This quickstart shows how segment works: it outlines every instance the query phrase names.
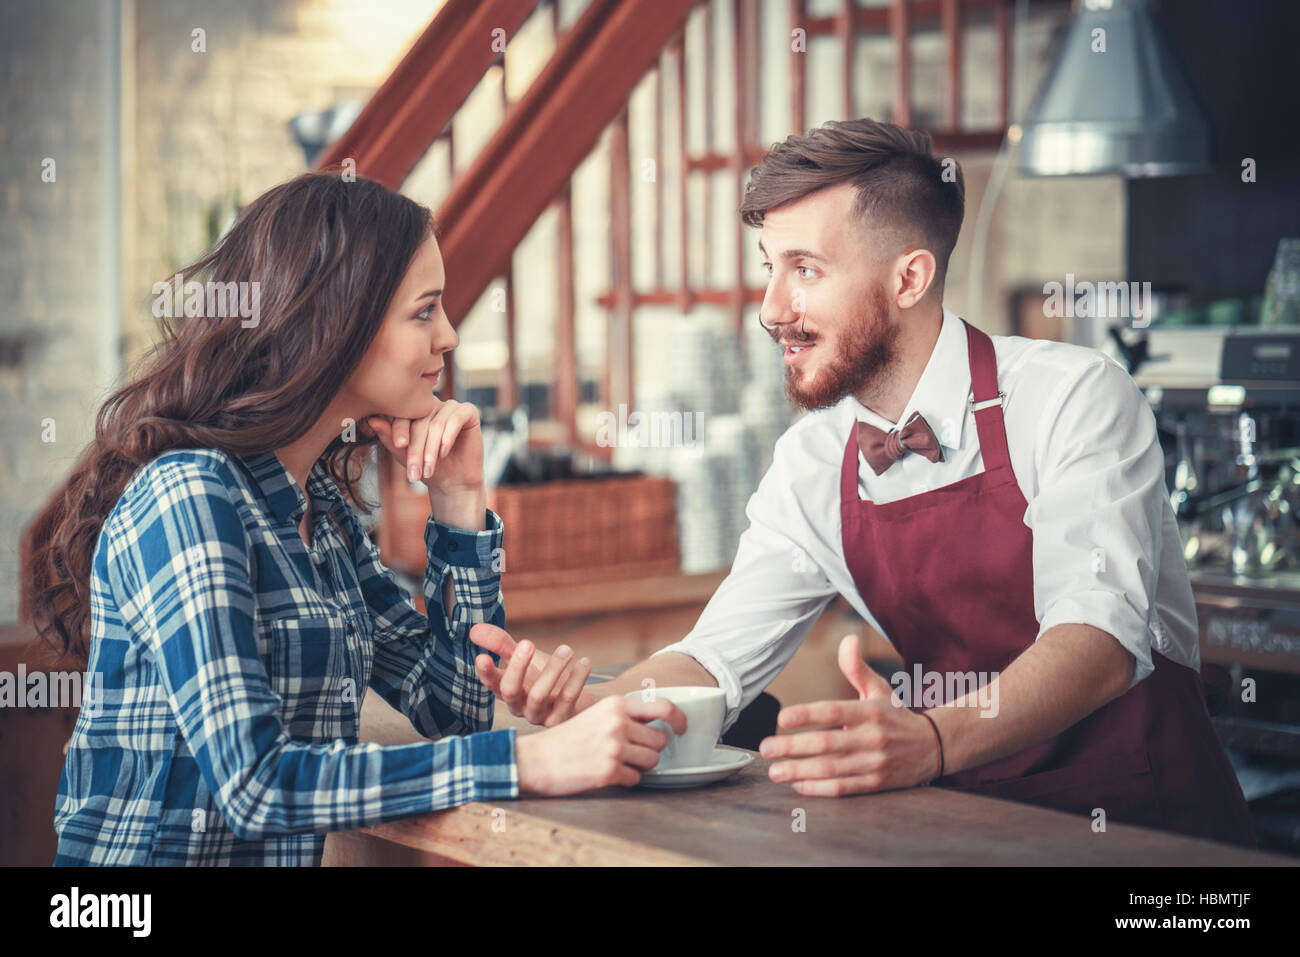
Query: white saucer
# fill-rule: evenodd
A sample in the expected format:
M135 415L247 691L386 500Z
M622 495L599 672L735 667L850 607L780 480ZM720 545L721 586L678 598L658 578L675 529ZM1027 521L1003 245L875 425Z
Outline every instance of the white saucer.
M716 746L707 765L664 770L652 769L641 774L640 786L650 788L689 788L717 782L730 776L752 763L754 755L746 751L725 746Z

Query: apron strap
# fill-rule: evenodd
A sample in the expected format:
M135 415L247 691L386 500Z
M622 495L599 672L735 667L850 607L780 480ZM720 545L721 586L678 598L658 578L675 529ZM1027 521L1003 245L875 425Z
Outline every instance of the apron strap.
M859 459L860 449L857 439L857 423L855 419L850 428L841 471L841 504L861 501L858 493Z
M969 357L976 421L981 453L986 471L1011 467L1001 404L1005 397L998 391L995 349L990 337L962 319L967 333ZM981 403L990 403L981 407Z
M994 400L992 404L976 409L975 416L981 453L986 471L1011 467L1001 406L1002 397L997 386L996 358L992 340L985 334L962 319L967 333L970 370L975 404ZM858 502L859 446L857 439L857 421L850 426L840 476L841 503Z

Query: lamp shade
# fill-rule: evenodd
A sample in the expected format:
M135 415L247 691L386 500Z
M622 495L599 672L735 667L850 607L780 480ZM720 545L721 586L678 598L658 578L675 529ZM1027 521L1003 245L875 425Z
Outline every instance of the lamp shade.
M1078 175L1115 173L1128 177L1164 176L1199 172L1209 168L1208 127L1178 64L1161 39L1144 0L1083 0L1071 23L1060 52L1022 126L1018 168L1024 175Z

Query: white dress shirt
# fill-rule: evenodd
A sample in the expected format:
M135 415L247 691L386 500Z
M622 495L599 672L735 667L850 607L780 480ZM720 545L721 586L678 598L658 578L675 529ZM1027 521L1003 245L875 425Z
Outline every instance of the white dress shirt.
M1137 659L1133 685L1152 673L1152 648L1177 662L1200 670L1196 613L1180 537L1164 480L1164 464L1153 411L1127 372L1105 353L1068 343L992 335L1011 464L1028 506L1022 521L1033 531L1034 604L1040 634L1061 623L1091 624L1115 637ZM773 462L747 506L748 527L741 537L732 568L685 639L657 651L686 653L712 674L727 695L726 729L787 664L836 592L888 640L889 636L864 602L845 563L841 537L839 470L852 424L859 419L886 430L897 426L848 396L834 407L803 415L776 442ZM945 307L940 335L899 421L920 410L943 446L944 461L933 463L918 454L908 454L877 476L859 451L859 496L881 504L930 491L984 471L973 411L967 338L960 319Z

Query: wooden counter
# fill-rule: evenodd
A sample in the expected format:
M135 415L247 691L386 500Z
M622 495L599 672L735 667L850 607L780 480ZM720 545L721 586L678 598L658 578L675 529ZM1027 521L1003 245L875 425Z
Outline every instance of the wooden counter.
M927 787L842 798L810 798L767 778L768 761L757 754L753 763L729 779L704 787L674 791L614 787L567 798L531 798L469 805L327 836L324 865L745 865L798 864L819 865L1161 865L1298 866L1300 860L1114 823L1103 834L1092 833L1088 818L1017 803ZM363 699L361 738L390 744L421 740L408 721L374 694ZM498 707L494 728L514 727L520 735L542 730ZM798 808L806 812L803 832L792 830Z
M64 758L63 747L73 732L78 710L72 707L0 707L0 780L3 784L3 805L0 809L0 866L49 866L57 851L57 836L52 823ZM16 675L22 666L29 671L77 670L57 662L48 648L35 642L35 630L29 623L0 624L0 671Z
M575 797L476 803L350 832L329 835L325 864L622 865L1143 865L1296 866L1297 860L1134 827L1112 824L1106 833L1092 833L1089 818L929 787L842 798L808 798L767 779L767 761L759 757L731 779L709 786L681 791L611 788ZM802 808L804 831L794 829Z

